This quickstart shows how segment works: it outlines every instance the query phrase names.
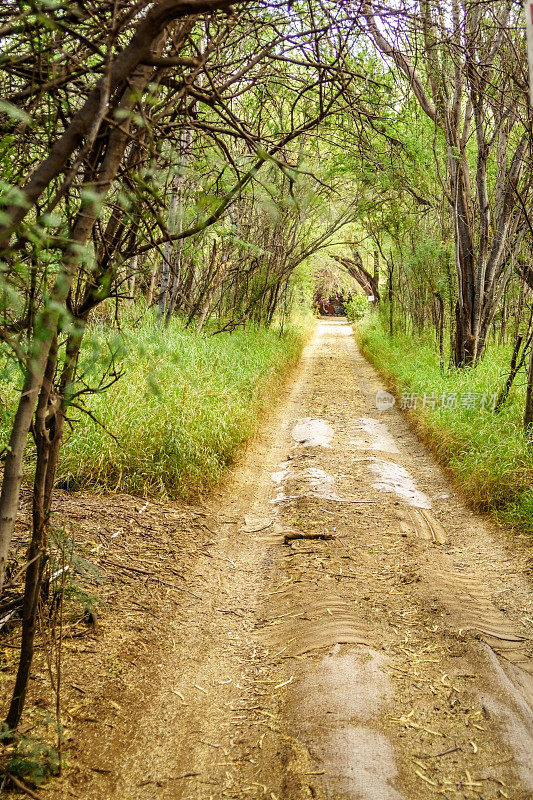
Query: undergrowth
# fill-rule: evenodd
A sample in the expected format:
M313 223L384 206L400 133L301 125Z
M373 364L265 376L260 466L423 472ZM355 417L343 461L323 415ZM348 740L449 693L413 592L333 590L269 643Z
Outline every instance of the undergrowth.
M57 776L60 772L60 758L58 750L50 744L30 733L22 734L8 730L3 723L0 727L0 740L3 744L3 748L0 758L0 768L3 774L2 779L2 786L9 786L11 777L24 781L22 785L40 787L47 783L52 776ZM55 726L55 720L47 713L41 715L39 721L42 727L46 728ZM32 716L34 724L38 724L34 712ZM14 785L15 790L23 787ZM26 789L25 793L30 794Z
M71 422L62 448L58 474L58 486L73 490L96 488L162 498L191 498L214 485L241 446L259 427L261 417L275 398L289 370L298 360L313 323L312 318L302 317L283 329L254 327L213 335L186 328L177 318L165 329L158 328L151 314L136 322L133 311L118 332L106 324L94 324L85 337L79 372L87 388L101 386L104 390L95 394L86 392L75 398L75 406L83 406L91 416L72 406L69 413ZM0 406L0 451L6 444L17 396L15 369L5 362L2 366L4 383ZM27 477L31 478L33 454L30 442L25 465Z
M438 354L434 342L398 332L391 340L377 313L358 325L356 335L364 353L387 380L396 394L400 405L414 406L413 396L419 398L415 407L408 408L408 412L442 463L450 469L462 489L477 508L497 513L497 518L533 531L533 447L523 433L522 422L525 399L525 373L519 373L508 398L500 413L495 414L491 407L495 393L499 393L507 377L511 355L508 347L490 344L480 364L473 368L463 369L448 367L441 373ZM442 397L457 396L457 402L448 407L442 404Z
M157 327L151 318L138 325L128 323L121 333L111 335L104 327L92 330L86 344L82 369L85 381L94 385L99 382L111 353L115 353L116 367L123 373L119 380L104 392L87 397L86 404L94 419L74 411L75 421L63 447L58 478L62 486L78 489L96 487L164 498L189 498L210 487L216 482L239 448L257 429L261 416L276 395L288 370L297 362L310 327L306 320L288 327L281 334L278 329L252 328L214 335L187 329L176 319L164 331Z

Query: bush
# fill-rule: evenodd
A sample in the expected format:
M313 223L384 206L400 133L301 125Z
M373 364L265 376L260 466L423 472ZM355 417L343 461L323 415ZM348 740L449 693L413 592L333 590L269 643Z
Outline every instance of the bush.
M357 294L345 304L346 315L348 320L352 322L358 321L364 318L368 313L371 305L365 295Z

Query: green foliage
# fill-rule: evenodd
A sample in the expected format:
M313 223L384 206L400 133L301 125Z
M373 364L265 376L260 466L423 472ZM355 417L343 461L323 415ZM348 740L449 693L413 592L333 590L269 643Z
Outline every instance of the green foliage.
M7 757L6 772L15 776L36 787L40 787L52 777L58 775L60 770L60 760L58 750L42 740L27 734L22 735L8 730L4 726L0 731L0 741L5 740L9 748ZM53 719L49 718L44 722L51 725Z
M88 560L82 552L76 542L64 528L53 527L50 534L50 551L49 568L51 575L57 572L64 566L68 566L68 570L57 576L50 586L54 593L63 591L66 598L70 601L69 608L78 616L84 616L89 613L93 613L100 607L102 600L98 594L88 589L88 585L100 584L103 580L102 574L92 561Z
M355 294L345 305L347 319L352 322L361 320L368 314L370 305L367 297L361 294Z
M483 359L474 369L451 369L441 375L438 356L433 342L400 333L390 340L378 316L374 316L358 328L358 336L364 352L400 395L406 393L439 397L457 392L460 402L456 408L421 406L410 411L441 462L448 466L475 505L481 509L492 511L509 522L533 530L533 450L523 432L522 425L525 391L525 375L519 375L507 401L500 413L496 414L489 408L480 408L479 403L470 409L461 403L461 397L468 393L492 395L499 392L505 381L509 367L510 356L509 347L490 345Z
M104 393L89 396L86 407L102 425L79 413L62 451L59 472L60 485L76 489L94 487L172 498L192 496L214 484L239 447L257 428L261 412L275 395L286 372L297 360L309 329L309 321L287 327L282 335L277 329L253 328L212 336L187 329L176 319L162 332L151 319L137 326L127 326L124 331L123 377ZM84 380L97 383L104 365L104 353L114 346L108 333L103 329L92 332L87 341ZM93 358L100 349L101 358Z

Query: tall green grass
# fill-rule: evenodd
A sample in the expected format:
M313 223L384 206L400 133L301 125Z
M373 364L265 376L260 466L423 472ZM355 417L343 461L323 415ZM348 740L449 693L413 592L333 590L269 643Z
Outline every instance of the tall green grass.
M275 397L288 370L297 362L312 322L303 320L286 328L282 335L278 329L253 328L212 336L185 328L177 319L165 330L159 329L150 318L138 324L128 322L121 333L112 333L104 326L94 328L86 335L81 370L87 385L97 386L113 353L122 377L104 392L85 396L85 406L94 418L71 408L72 428L67 434L61 454L58 478L60 486L72 489L100 488L163 498L190 498L214 485L242 445L258 428L263 415ZM5 415L3 434L7 435L9 415ZM28 451L27 468L31 470L32 453Z
M393 388L401 401L402 393L438 398L435 409L419 400L418 408L410 408L408 412L432 447L440 461L450 469L464 492L478 508L496 513L500 518L533 531L533 447L523 433L522 422L525 398L525 375L523 370L517 377L507 402L500 413L496 414L489 408L480 408L479 396L473 408L463 404L463 397L468 393L492 395L499 392L507 377L511 355L509 347L490 344L482 360L474 369L447 368L442 375L435 343L399 333L390 339L378 315L374 315L359 324L356 334L363 351ZM440 397L456 393L458 399L457 408L442 407Z

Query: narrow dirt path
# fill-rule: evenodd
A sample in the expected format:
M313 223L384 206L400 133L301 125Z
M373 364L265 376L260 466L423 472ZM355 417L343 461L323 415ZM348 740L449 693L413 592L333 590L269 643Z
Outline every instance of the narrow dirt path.
M148 652L142 680L129 694L126 721L88 734L78 757L76 784L67 777L55 785L59 794L92 800L256 798L357 798L361 800L414 800L418 798L533 798L533 605L523 555L513 551L504 533L468 510L397 409L379 412L374 402L380 379L358 352L348 323L337 320L320 321L293 383L226 484L205 510L213 538L199 555L188 585L193 592L159 634L152 664Z

